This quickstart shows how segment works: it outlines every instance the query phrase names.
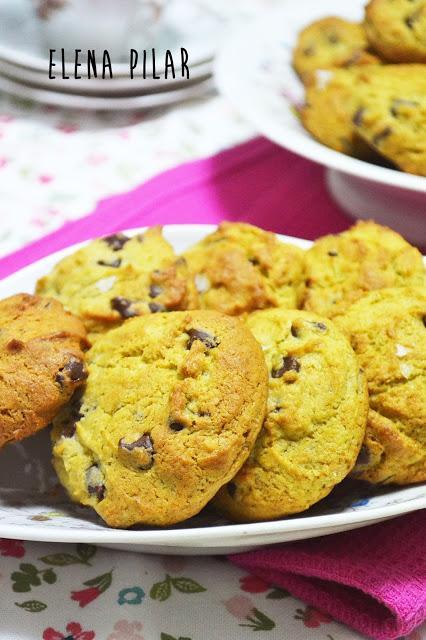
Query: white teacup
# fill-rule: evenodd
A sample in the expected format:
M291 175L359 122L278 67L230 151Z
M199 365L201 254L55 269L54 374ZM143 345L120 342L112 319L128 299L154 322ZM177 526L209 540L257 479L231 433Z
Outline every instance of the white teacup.
M47 49L65 50L65 56L72 61L76 49L80 49L84 52L92 48L102 53L106 48L113 60L119 60L128 55L131 37L136 28L141 41L152 40L155 28L158 23L167 0L33 0L36 6L36 10L44 43Z

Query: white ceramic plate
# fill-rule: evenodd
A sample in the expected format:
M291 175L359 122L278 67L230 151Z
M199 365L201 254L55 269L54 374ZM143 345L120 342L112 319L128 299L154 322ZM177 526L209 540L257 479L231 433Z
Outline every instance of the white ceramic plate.
M259 131L283 147L329 168L328 184L332 193L342 208L355 217L374 217L379 221L389 224L406 235L409 239L420 244L426 240L426 178L374 165L339 153L314 140L302 126L293 107L303 103L304 95L303 87L292 67L291 59L298 32L311 21L329 15L336 15L353 21L362 20L365 0L352 0L346 3L339 0L299 0L295 3L285 2L278 12L269 12L266 16L230 33L221 48L215 67L216 82L220 91L225 94L241 113L256 126Z
M24 99L68 109L73 109L93 111L118 111L141 110L163 107L208 95L214 92L214 83L210 77L197 83L167 91L137 95L115 97L94 95L83 95L76 93L64 93L57 91L50 91L39 87L17 82L0 74L0 90Z
M30 540L62 542L84 542L142 552L172 554L223 554L276 543L319 536L364 526L426 507L426 485L398 489L384 488L375 493L361 485L342 485L321 503L303 514L277 521L246 524L230 524L207 510L183 524L161 529L153 528L125 530L108 529L90 509L71 504L59 487L50 460L49 434L45 431L16 445L11 445L0 451L0 537ZM75 250L75 246L45 258L0 281L0 298L19 292L33 292L36 280L50 270L59 259ZM165 228L165 235L179 253L214 229L211 225L174 225ZM283 240L304 248L310 245L308 241L282 236Z

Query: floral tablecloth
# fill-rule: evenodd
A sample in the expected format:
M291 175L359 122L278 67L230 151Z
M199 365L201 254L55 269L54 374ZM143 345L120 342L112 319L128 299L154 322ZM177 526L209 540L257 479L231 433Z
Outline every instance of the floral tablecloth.
M0 539L0 640L212 640L218 638L230 640L264 637L275 640L355 640L361 636L334 622L330 618L258 579L245 574L222 558L155 556L113 551L88 545L43 544ZM140 113L92 115L43 107L0 95L0 251L2 255L90 211L99 198L129 189L162 170L187 160L211 154L254 135L251 126L240 118L222 98L216 97L187 104L171 110ZM248 6L271 6L275 0L247 0L241 10L247 11ZM426 640L426 627L411 634L410 640Z

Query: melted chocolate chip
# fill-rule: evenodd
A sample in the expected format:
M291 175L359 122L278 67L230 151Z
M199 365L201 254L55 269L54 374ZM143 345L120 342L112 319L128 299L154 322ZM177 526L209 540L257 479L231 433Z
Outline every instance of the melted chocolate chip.
M151 283L149 291L149 295L151 298L155 298L159 296L162 293L163 289L159 286Z
M98 265L108 267L115 268L119 268L121 265L122 260L119 257L118 259L110 261L99 260L97 263Z
M231 482L229 482L226 486L227 491L230 497L233 498L235 495L237 487L235 483Z
M70 422L70 423L64 426L62 430L62 436L67 438L71 438L75 435L76 431L76 422Z
M113 251L117 251L121 250L126 243L131 239L124 234L118 233L120 234L114 234L103 238L103 240Z
M363 117L365 112L365 108L360 107L355 113L352 119L353 124L358 127L362 125Z
M329 251L328 252L328 256L332 257L336 257L338 256L338 252L333 250Z
M183 430L186 427L183 424L176 421L173 421L169 423L169 428L174 431L178 432Z
M148 306L152 314L153 313L163 312L167 311L167 309L164 305L157 303L149 303Z
M297 338L298 336L299 338L299 331L297 327L295 327L292 323L290 331L292 336Z
M406 106L418 107L419 103L411 100L403 99L395 99L392 101L392 105L390 110L391 114L395 117L398 117L399 113L398 112L399 107Z
M321 331L327 331L327 325L321 322L315 322L314 321L313 326Z
M59 371L55 376L55 380L62 388L66 379L72 382L81 382L87 379L88 373L83 361L73 356L72 355L70 359Z
M422 316L424 317L422 318L424 326L426 327L426 316Z
M123 449L130 452L134 451L136 449L144 449L147 454L147 459L145 463L138 465L140 469L146 470L152 467L154 461L153 457L155 453L152 440L148 434L145 434L137 440L133 442L129 443L125 442L123 437L119 442L119 448Z
M19 340L15 339L11 339L7 344L6 347L8 351L15 352L20 352L24 347L24 343Z
M295 358L291 356L287 356L282 358L282 366L278 369L273 369L271 373L272 378L279 378L283 376L286 372L291 371L299 372L301 366L299 361Z
M308 57L310 57L314 55L315 51L314 47L311 46L304 49L303 50L303 54Z
M102 478L102 474L97 465L94 465L86 471L86 478L87 488L89 495L95 496L100 502L105 497L105 493L106 489L101 479Z
M377 146L384 140L392 134L392 130L391 127L387 127L375 135L372 140L373 145Z
M249 262L253 265L255 266L259 265L259 260L256 258L249 258Z
M339 36L337 34L333 33L334 34L329 34L328 39L328 41L332 44L337 44L340 40Z
M136 311L131 309L132 301L120 296L111 299L111 308L115 310L124 318L128 318L137 316L138 314Z
M186 347L187 349L191 349L193 343L197 340L201 341L209 350L215 348L220 345L220 340L216 337L211 335L206 332L199 330L195 329L191 329L187 331L189 338Z

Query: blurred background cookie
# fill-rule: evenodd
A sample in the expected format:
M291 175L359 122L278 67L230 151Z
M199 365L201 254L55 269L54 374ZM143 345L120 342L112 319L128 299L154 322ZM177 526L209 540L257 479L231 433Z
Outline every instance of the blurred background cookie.
M84 327L80 320L64 310L60 303L52 299L24 294L18 294L0 301L0 447L9 442L13 442L30 436L48 425L62 406L66 404L73 394L87 379L87 371L84 361L84 351L89 345Z
M304 283L303 251L294 246L282 243L274 234L248 224L224 222L212 233L184 254L191 274L194 278L199 297L200 308L216 310L231 315L238 315L258 309L273 307L296 308L302 298Z
M357 477L376 483L392 483L403 484L426 481L426 288L397 288L372 292L360 299L342 316L337 319L338 325L348 336L367 377L370 401L370 408L366 438L356 471Z
M269 391L267 412L264 424L248 460L233 480L220 490L214 501L215 506L230 518L238 521L271 519L303 511L324 497L347 475L354 465L364 436L368 407L367 387L356 357L348 341L331 321L306 312L272 309L251 314L246 322L262 347L269 373Z
M89 376L87 386L79 404L70 407L57 422L53 434L54 465L60 479L73 500L94 508L107 524L114 527L127 527L137 523L166 525L181 521L198 513L224 483L230 481L246 459L263 422L267 395L267 371L260 347L245 324L238 319L207 311L191 311L138 317L99 338L88 355Z

